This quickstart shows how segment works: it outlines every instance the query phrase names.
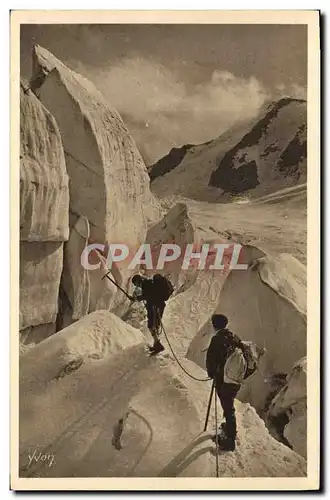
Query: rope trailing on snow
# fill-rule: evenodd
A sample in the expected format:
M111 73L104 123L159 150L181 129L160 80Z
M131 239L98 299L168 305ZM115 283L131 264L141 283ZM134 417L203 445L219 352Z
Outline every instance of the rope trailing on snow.
M217 403L217 394L215 390L214 390L215 386L215 381L213 380L208 409L204 428L204 432L206 431L210 408L212 400L212 395L214 391L215 414L215 421L216 429L215 433L216 451L216 477L219 478L219 463L218 450L219 446L218 439L218 426ZM159 315L160 323L165 337L172 353L176 361L182 370L191 378L198 381L208 381L212 379L210 378L204 379L200 379L194 376L187 371L179 361L170 343L164 327L161 319Z
M217 394L214 390L215 386L215 381L213 380L209 402L205 424L204 428L204 432L206 431L209 415L212 399L212 395L214 391L215 409L216 436L216 477L219 477L219 472L218 449L218 429L217 406ZM169 340L161 318L157 310L158 316L162 330L174 358L179 366L183 371L187 375L192 379L198 381L205 382L213 379L210 378L200 379L189 373L180 362L173 349ZM106 277L120 289L127 297L131 299L131 298L116 282L111 279L108 275L110 271L105 275L104 275L102 279Z
M174 358L182 370L191 378L197 381L205 382L211 380L211 378L200 379L189 373L183 366L178 359L173 349L169 340L160 316L158 310L156 309L159 321L160 321L161 328L163 332L171 351ZM131 298L116 282L112 280L109 276L110 271L105 275L104 275L102 279L106 277L115 285L131 300Z
M169 346L173 356L176 361L182 370L191 378L197 381L204 382L211 380L211 378L207 378L203 379L198 378L188 372L180 362L173 349L169 340L160 316L159 317L161 327L167 342Z

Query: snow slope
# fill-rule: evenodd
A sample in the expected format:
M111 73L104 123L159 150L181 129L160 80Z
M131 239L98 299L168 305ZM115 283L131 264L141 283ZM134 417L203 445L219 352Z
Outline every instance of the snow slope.
M262 202L257 199L244 204L233 203L223 204L201 202L185 199L189 216L197 228L201 228L208 234L208 238L226 239L253 246L270 255L276 255L282 253L291 254L306 265L307 260L307 192L306 185L287 192L281 195L274 193L270 199L262 199Z
M23 367L20 373L20 380L24 387L25 396L31 391L43 391L43 385L58 377L66 375L66 369L70 374L71 369L79 366L90 358L95 359L103 358L110 354L115 355L124 348L134 346L143 340L142 333L128 325L123 333L122 320L108 311L101 310L93 312L40 343L24 354Z
M214 446L207 435L202 434L206 403L210 388L209 384L193 381L177 370L172 360L163 356L151 359L146 355L144 344L137 343L141 334L110 313L103 312L91 314L39 344L20 357L20 476L25 477L96 477L215 476ZM239 437L238 447L234 453L224 453L219 456L220 477L300 477L306 474L305 460L271 437L260 419L251 407L237 402ZM76 361L83 355L84 363L76 364L75 369L58 371L73 356ZM196 365L186 360L188 370L200 378L203 373ZM37 447L36 453L47 456L49 460L29 461ZM106 352L96 340L100 334L107 346ZM100 359L94 359L97 352L106 355ZM209 430L213 430L214 422L211 414ZM125 343L129 333L131 346ZM112 342L118 345L114 350Z

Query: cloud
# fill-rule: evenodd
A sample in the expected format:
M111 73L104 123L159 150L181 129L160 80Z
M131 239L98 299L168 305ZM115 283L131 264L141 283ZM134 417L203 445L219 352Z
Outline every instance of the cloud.
M275 93L276 97L290 96L290 97L298 99L307 99L307 88L302 86L295 83L291 83L291 84L284 85L284 84L277 85L275 89Z
M197 144L216 138L238 121L255 118L264 102L273 97L258 79L252 76L248 78L240 78L227 71L215 70L205 82L196 84L182 79L178 73L154 61L140 57L125 58L108 68L84 67L81 63L75 64L77 70L92 80L107 99L120 113L131 132L147 163L152 164L167 153L173 147L177 147L188 143ZM276 92L280 93L289 89L278 86ZM297 94L302 90L293 84L292 89Z

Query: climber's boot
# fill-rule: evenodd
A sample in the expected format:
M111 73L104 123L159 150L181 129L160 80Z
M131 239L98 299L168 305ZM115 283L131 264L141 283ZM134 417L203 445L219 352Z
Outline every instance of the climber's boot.
M164 351L165 348L164 347L160 342L159 340L155 342L153 346L150 350L150 355L155 355L163 351Z
M227 451L234 451L236 446L235 441L234 439L222 436L218 436L218 446L220 450Z

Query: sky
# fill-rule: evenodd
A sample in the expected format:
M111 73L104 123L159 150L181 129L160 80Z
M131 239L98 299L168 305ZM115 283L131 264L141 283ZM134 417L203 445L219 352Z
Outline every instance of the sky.
M307 77L307 28L301 25L94 25L21 25L21 76L31 78L31 52L34 44L40 44L73 69L91 80L121 115L133 136L147 164L152 164L174 147L205 142L219 136L238 121L255 118L264 103L287 95L299 98L306 98Z

